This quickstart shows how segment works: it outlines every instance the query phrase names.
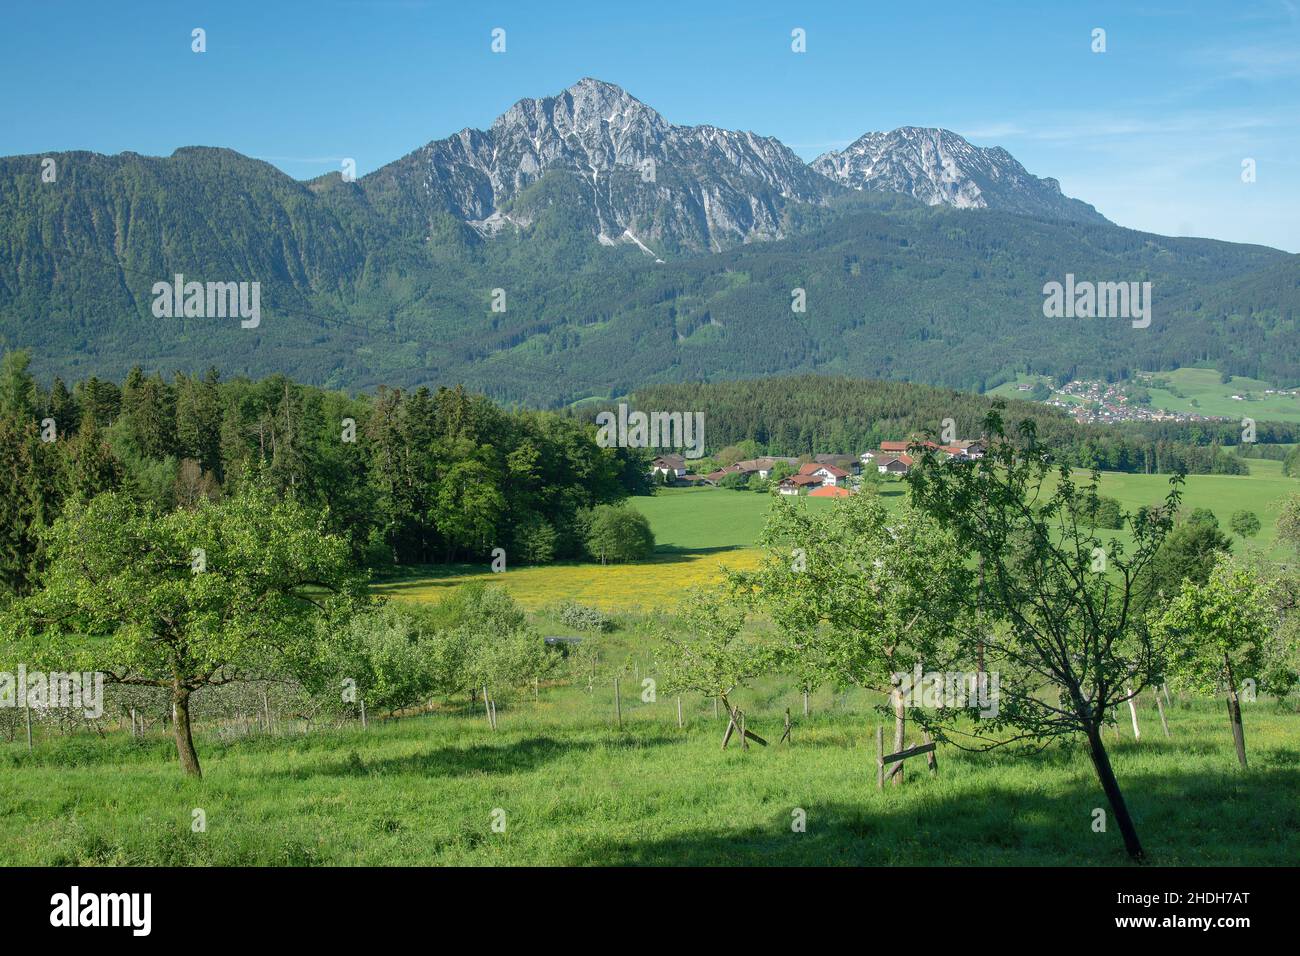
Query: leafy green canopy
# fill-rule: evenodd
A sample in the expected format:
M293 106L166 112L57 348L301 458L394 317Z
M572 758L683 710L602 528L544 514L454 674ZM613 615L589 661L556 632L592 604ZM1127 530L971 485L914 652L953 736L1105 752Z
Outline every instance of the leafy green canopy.
M325 518L291 499L280 500L263 485L249 483L241 493L219 502L201 501L195 509L160 513L116 492L105 493L87 502L75 498L44 536L50 562L38 590L12 606L5 621L14 636L9 654L53 667L104 672L109 681L166 687L181 695L209 685L289 672L309 680L320 676L316 621L344 621L364 599L364 579L353 570L346 540L327 532Z

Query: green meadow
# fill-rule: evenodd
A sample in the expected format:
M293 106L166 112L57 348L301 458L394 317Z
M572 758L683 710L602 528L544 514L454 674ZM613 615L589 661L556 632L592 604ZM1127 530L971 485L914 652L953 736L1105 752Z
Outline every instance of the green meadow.
M811 716L803 719L799 695L776 681L738 695L750 728L773 743L720 749L723 725L703 699L683 701L685 728L677 727L675 698L643 704L629 676L622 695L623 727L616 724L612 686L542 688L539 698L500 702L496 732L470 707L305 734L286 724L274 734L223 739L214 728L200 728L197 741L206 775L199 781L181 775L170 740L156 736L134 741L126 732L39 741L34 752L9 744L0 756L0 865L540 865L678 864L951 865L1127 865L1117 829L1093 832L1093 809L1106 806L1084 750L1065 742L1032 757L1004 752L973 754L942 745L934 778L921 760L908 761L904 785L876 790L873 732L881 718L866 693L813 695ZM1300 852L1300 715L1272 701L1248 705L1245 723L1251 766L1238 771L1221 701L1182 699L1168 708L1171 738L1165 739L1149 696L1140 707L1141 739L1134 740L1127 713L1108 739L1117 773L1154 865L1292 865ZM791 744L778 744L785 707L796 716ZM206 832L193 832L194 810L205 814ZM806 832L791 828L799 810L806 816Z
M1093 810L1106 805L1085 752L1077 742L1057 742L1039 754L971 753L941 744L935 777L921 760L908 761L904 785L875 789L874 730L886 719L870 692L817 689L807 718L792 682L771 677L735 694L750 727L772 745L720 748L723 725L709 700L687 696L679 729L676 698L643 699L643 680L655 675L655 654L644 611L673 605L684 586L716 577L720 567L752 564L769 499L762 495L713 489L668 492L633 502L650 517L660 546L654 561L629 566L567 565L489 573L480 568L429 569L378 588L402 600L437 600L462 581L482 576L512 589L545 634L571 634L541 610L562 596L592 602L615 612L616 631L593 638L605 674L620 672L622 726L616 718L612 677L555 683L499 700L497 731L469 701L442 703L424 713L336 727L312 727L281 716L271 734L209 722L196 727L204 778L188 779L177 768L174 744L155 730L137 740L123 728L71 736L39 731L31 752L22 739L0 744L0 865L569 865L573 864L1128 865L1117 828L1095 833ZM1292 700L1247 703L1245 725L1250 768L1238 770L1222 700L1192 697L1175 685L1166 739L1150 692L1139 703L1141 738L1135 740L1127 711L1106 737L1117 773L1152 863L1159 865L1293 865L1300 850L1300 716ZM1187 480L1185 504L1211 508L1223 522L1239 507L1255 509L1265 525L1257 544L1269 548L1278 501L1300 485L1281 476L1278 463L1252 461L1250 477L1193 476ZM1105 475L1103 488L1129 508L1157 502L1169 487L1166 476ZM795 720L791 743L778 743L787 707ZM902 502L902 485L888 484L886 501ZM202 810L207 829L194 832L195 810Z
M1225 383L1216 369L1188 367L1165 372L1140 373L1128 384L1144 386L1151 395L1151 407L1168 411L1234 419L1249 417L1257 421L1300 422L1300 395L1267 394L1268 390L1276 390L1276 385L1260 380L1236 375ZM1052 378L1035 375L1022 375L987 391L987 396L1026 399L1027 393L1017 390L1017 385L1034 385L1040 382L1053 388ZM1054 390L1052 398L1081 405L1084 400Z
M1146 386L1152 397L1152 405L1172 411L1233 418L1250 417L1258 421L1300 421L1300 396L1268 395L1265 390L1276 388L1271 383L1244 377L1233 377L1226 383L1222 382L1220 373L1213 369L1197 368L1182 368L1169 372L1151 373L1156 380L1167 380L1169 388Z
M715 488L664 489L652 497L633 498L631 503L649 518L656 537L657 551L653 559L644 563L603 567L589 563L569 562L540 567L508 568L504 574L493 574L486 567L462 565L424 567L378 586L380 592L404 600L438 600L451 589L472 579L505 585L523 605L534 610L563 599L590 604L608 611L647 611L672 605L687 588L717 580L723 568L751 569L760 558L756 545L772 500L768 495ZM1300 492L1300 481L1282 475L1280 461L1250 460L1248 476L1191 475L1183 485L1183 506L1188 509L1207 508L1214 512L1226 534L1231 514L1240 509L1255 511L1262 525L1259 535L1244 544L1273 555L1276 517L1285 497ZM1169 476L1106 472L1102 475L1101 492L1117 499L1127 511L1162 502L1170 490ZM893 479L879 485L885 503L895 507L906 499L906 485ZM834 508L834 499L800 498L809 508ZM1104 537L1128 538L1126 532L1106 533Z

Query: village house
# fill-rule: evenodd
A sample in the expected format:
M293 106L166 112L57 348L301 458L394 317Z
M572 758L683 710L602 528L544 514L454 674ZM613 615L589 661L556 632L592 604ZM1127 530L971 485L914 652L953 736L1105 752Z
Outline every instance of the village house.
M799 474L782 479L778 486L778 492L783 495L797 495L802 491L809 491L818 488L822 485L822 479L813 475Z
M651 471L654 476L667 476L670 480L687 475L686 459L682 456L675 454L669 454L656 457L652 462Z
M798 459L794 458L774 457L769 456L743 461L738 464L758 474L760 478L767 479L776 465L782 463L792 468L798 466Z
M770 457L759 458L740 461L711 473L707 476L710 481L716 483L728 474L755 475L762 479L767 480L777 463L783 463L794 469L798 464L797 458Z
M819 464L826 465L832 465L849 473L855 475L860 473L862 463L859 458L848 454L820 454L814 456L814 461Z
M908 475L914 460L907 453L897 455L883 455L877 460L878 473L889 475Z
M849 472L833 465L812 462L804 465L799 469L798 475L818 478L822 484L833 486L843 483L849 478Z

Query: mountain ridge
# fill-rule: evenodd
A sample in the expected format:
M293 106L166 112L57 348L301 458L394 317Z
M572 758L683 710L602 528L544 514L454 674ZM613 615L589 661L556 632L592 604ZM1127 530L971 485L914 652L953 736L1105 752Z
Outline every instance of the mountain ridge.
M1138 233L1097 218L1078 219L996 208L958 209L906 193L834 184L770 138L704 126L674 127L631 96L599 85L577 96L521 100L490 139L471 129L417 150L353 182L334 173L304 181L224 147L183 147L168 157L57 153L58 182L42 182L40 156L0 157L0 347L32 347L38 370L81 378L88 369L119 377L131 364L195 371L216 363L233 375L284 371L299 380L344 388L464 382L503 400L548 405L628 391L641 383L821 370L977 389L1022 372L1107 376L1213 360L1225 371L1283 382L1300 381L1300 257L1263 247ZM1155 320L1145 337L1116 322L1049 324L1042 315L1042 285L1065 275L1155 283ZM260 282L264 320L251 332L230 321L151 315L151 287L179 273L188 279ZM646 182L636 162L664 158ZM806 314L790 309L795 289L806 292Z
M809 166L849 188L906 193L930 205L942 204L964 209L994 208L1061 219L1097 222L1108 221L1089 204L1064 195L1056 178L1033 176L1003 147L977 147L958 134L946 129L905 126L886 132L866 132L842 151L831 150L815 158Z

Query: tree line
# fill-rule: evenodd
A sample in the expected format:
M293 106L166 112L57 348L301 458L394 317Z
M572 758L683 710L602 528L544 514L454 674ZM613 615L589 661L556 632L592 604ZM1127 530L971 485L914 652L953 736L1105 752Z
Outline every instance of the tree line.
M640 409L703 411L707 444L712 450L751 441L765 454L796 457L816 453L860 453L887 441L926 436L941 438L945 420L951 420L956 439L980 437L983 421L998 400L980 395L906 382L805 375L720 382L651 385L637 390L635 398ZM1079 424L1059 410L1012 398L1004 403L1009 432L1016 433L1019 421L1033 421L1038 441L1061 459L1078 467L1138 473L1248 474L1249 466L1224 448L1241 445L1243 427L1236 423L1137 423L1105 426ZM1300 424L1259 421L1255 427L1256 441L1261 446L1300 441Z
M631 493L646 490L648 480L642 456L596 444L592 425L553 413L503 409L461 388L378 389L373 395L351 395L300 384L282 376L224 381L216 371L168 379L134 368L120 385L92 376L69 387L60 378L45 387L31 376L27 352L11 352L0 359L0 590L21 594L32 589L45 559L41 536L69 502L115 491L162 513L237 494L253 475L273 493L325 513L326 531L341 536L354 563L371 568L457 560L485 561L500 547L511 563L542 563L592 554L593 523L602 509L615 509ZM627 559L609 540L628 518L605 518L595 529L600 558Z

